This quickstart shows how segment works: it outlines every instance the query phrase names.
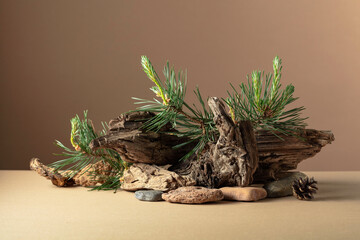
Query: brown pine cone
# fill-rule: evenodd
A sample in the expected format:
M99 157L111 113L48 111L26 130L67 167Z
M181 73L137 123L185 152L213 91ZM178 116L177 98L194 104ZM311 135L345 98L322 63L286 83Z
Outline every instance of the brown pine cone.
M310 200L314 198L313 194L315 194L318 189L316 185L317 183L318 182L313 179L315 178L308 179L310 178L306 177L304 178L300 178L294 181L292 188L293 190L293 195L300 200Z

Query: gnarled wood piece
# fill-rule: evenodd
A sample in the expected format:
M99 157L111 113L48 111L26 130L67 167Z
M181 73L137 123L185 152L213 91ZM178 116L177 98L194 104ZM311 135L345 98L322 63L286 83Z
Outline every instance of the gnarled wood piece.
M85 186L85 187L89 186L93 186L104 183L108 176L112 176L116 174L116 173L112 171L111 165L103 161L99 161L93 164L89 164L86 166L79 172L75 174L72 170L68 170L64 171L62 170L54 172L55 169L47 166L40 162L39 158L32 158L30 161L30 169L34 170L40 175L50 180L55 185L59 187L68 187L76 185ZM71 179L69 179L69 175L74 175Z
M35 171L40 175L50 180L55 185L59 187L66 187L75 185L75 183L74 179L69 179L60 173L58 172L54 172L54 168L49 167L40 162L41 161L37 158L32 158L30 161L30 169Z
M252 183L254 173L258 165L257 147L252 125L250 121L244 121L240 123L238 128L225 111L225 106L216 96L208 99L208 104L214 115L214 121L218 130L220 135L216 144L210 142L201 155L199 159L192 161L186 169L179 169L177 173L189 176L196 181L197 185L215 188L226 186L246 186Z
M193 145L186 146L178 152L171 147L177 144L188 140L184 138L179 138L172 135L149 132L145 132L139 129L144 122L155 115L151 113L138 112L122 115L118 118L111 121L109 135L98 139L92 143L92 148L101 147L109 147L117 150L125 161L150 163L159 165L171 163L177 163L171 169L182 175L187 175L192 174L194 179L207 186L225 185L226 180L217 177L218 172L214 173L214 169L219 169L223 162L210 161L215 155L218 160L221 154L230 158L229 151L234 153L230 146L238 148L238 151L245 151L250 159L256 159L257 153L259 159L258 166L253 176L255 182L261 183L281 177L283 173L289 170L296 169L298 164L305 159L312 157L317 153L326 145L334 141L334 135L329 131L320 131L312 129L302 129L300 135L305 141L293 136L287 136L277 133L282 139L276 136L271 131L259 130L255 131L256 140L252 133L253 131L251 124L245 121L237 125L238 129L234 128L231 120L223 109L216 114L226 116L218 119L224 120L217 120L219 127L221 122L225 124L225 129L219 129L223 136L218 142L218 147L215 154L213 144L208 144L205 148L199 162L195 162L189 161L178 165L177 160L193 148ZM251 179L246 180L245 174L238 173L228 179L236 179L229 185L237 185L240 178L243 179L241 184L246 185ZM246 164L242 164L242 169L251 168ZM251 172L256 168L256 164L250 162L253 166ZM169 131L171 126L166 126L164 131ZM224 142L228 142L228 144L221 144Z
M144 163L160 165L170 164L176 162L193 148L194 144L189 144L174 151L173 147L189 140L188 138L181 138L171 134L172 130L170 124L165 126L158 132L148 132L142 129L141 128L142 124L155 115L153 113L145 112L132 112L124 114L117 118L110 121L109 125L110 127L109 133L92 141L89 146L93 149L102 148L108 148L113 149L119 153L123 160L133 163Z
M335 140L333 133L330 131L321 131L313 129L300 129L300 136L304 139L302 140L294 136L285 135L277 133L282 139L276 136L271 131L260 130L256 131L256 139L258 148L259 160L259 166L254 175L255 182L264 182L280 178L283 174L285 172L289 170L296 169L298 164L302 161L313 156L319 152L325 145L330 143Z

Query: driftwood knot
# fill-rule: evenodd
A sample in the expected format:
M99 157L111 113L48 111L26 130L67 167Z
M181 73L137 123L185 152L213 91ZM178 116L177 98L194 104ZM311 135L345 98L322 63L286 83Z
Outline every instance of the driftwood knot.
M252 125L250 121L243 121L235 124L227 113L224 105L221 100L215 97L211 97L208 101L209 106L214 115L214 121L219 133L219 137L216 143L208 143L207 150L203 152L199 158L192 161L187 169L187 174L197 181L197 185L213 188L217 188L223 186L248 186L253 180L253 175L258 165L257 147L254 133Z

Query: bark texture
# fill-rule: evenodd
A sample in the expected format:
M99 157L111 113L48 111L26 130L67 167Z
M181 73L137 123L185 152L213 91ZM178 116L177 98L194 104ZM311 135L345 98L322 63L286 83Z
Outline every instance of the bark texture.
M190 177L196 181L196 185L214 188L225 186L247 186L253 182L253 175L258 165L258 159L256 143L252 125L250 121L243 121L236 126L226 112L225 107L221 101L216 96L208 99L208 104L214 115L214 121L219 132L219 138L216 144L210 142L201 155L199 159L190 162L190 164L184 168L184 165L176 170L179 174L185 175Z
M259 159L259 165L257 170L254 175L255 182L265 182L271 180L280 178L286 171L296 169L298 164L302 161L315 155L326 145L335 140L333 133L330 131L321 131L313 129L301 129L300 134L303 140L293 136L280 135L281 139L276 136L271 132L262 130L256 131L256 137Z
M172 130L170 125L165 126L159 133L151 132L147 132L141 129L141 125L155 115L153 113L145 112L133 112L131 113L124 114L115 119L111 120L109 124L110 128L109 133L106 135L98 138L91 142L90 146L92 149L103 148L109 148L113 149L119 153L123 160L133 163L144 163L160 165L172 164L176 162L194 147L192 143L174 151L173 147L188 140L187 138L181 138L169 133L161 133L166 132L176 131Z
M88 165L70 179L68 176L72 175L72 171L69 170L65 171L59 171L55 172L53 168L47 166L40 162L39 158L32 158L30 162L30 169L34 170L40 175L50 180L55 185L59 187L68 187L78 185L87 187L88 186L94 186L99 183L100 184L104 183L106 176L109 176L113 174L111 166L107 163L100 161L96 163Z
M37 158L32 158L30 161L30 169L35 171L40 175L50 180L55 185L59 187L67 187L75 185L75 183L74 179L69 179L59 172L54 172L54 168L49 167L40 162L41 161Z

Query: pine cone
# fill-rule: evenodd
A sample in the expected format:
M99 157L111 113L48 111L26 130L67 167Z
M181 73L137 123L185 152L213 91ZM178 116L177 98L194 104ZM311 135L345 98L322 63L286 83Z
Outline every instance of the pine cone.
M293 195L300 200L310 200L314 198L313 195L314 194L315 194L318 189L316 185L317 184L317 180L316 182L313 177L310 179L307 177L303 178L299 178L298 180L295 180L292 187L293 191Z

